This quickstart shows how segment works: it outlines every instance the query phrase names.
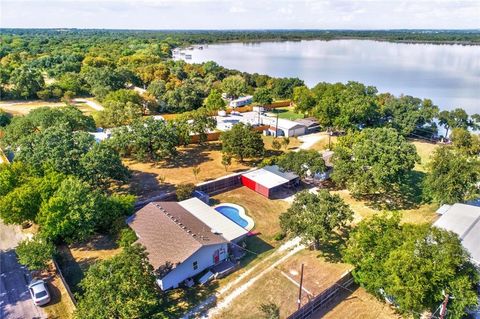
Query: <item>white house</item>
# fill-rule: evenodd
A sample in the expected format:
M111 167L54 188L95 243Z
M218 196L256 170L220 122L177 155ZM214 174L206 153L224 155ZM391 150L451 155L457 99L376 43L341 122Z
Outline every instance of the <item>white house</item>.
M253 101L253 96L249 95L247 96L241 97L237 99L233 100L229 102L229 106L233 108L238 107L239 107L251 104Z
M273 117L263 116L262 119L264 125L268 125L270 126L269 130L273 136L287 136L289 137L305 135L307 133L307 129L305 125L301 123L294 121Z
M149 260L158 276L157 283L162 290L178 287L182 282L199 274L205 270L220 264L228 258L230 240L239 241L249 232L196 198L181 202L154 202L147 205L138 211L127 220L128 225L134 230L138 237L138 242L146 248Z

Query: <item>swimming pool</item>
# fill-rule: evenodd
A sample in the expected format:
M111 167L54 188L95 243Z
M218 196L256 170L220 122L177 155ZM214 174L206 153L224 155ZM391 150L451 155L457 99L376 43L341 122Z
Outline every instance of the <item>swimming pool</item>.
M243 207L235 204L223 203L213 208L240 226L248 230L252 229L254 225L253 219L247 216Z

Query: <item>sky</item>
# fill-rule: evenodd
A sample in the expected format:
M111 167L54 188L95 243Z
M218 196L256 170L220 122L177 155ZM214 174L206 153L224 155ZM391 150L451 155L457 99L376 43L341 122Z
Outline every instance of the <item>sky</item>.
M95 28L118 29L480 29L480 0L257 0L80 0L0 0L0 28Z

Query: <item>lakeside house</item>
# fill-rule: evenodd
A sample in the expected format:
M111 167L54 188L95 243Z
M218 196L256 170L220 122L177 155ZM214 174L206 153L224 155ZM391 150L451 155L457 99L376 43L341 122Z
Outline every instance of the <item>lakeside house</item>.
M153 267L158 278L157 283L162 290L179 287L182 282L192 282L192 278L212 268L212 274L228 270L235 266L235 249L249 232L197 198L192 198L181 202L154 202L147 205L138 211L127 220L128 225L134 230L138 238L137 242L143 245L146 249L150 263Z

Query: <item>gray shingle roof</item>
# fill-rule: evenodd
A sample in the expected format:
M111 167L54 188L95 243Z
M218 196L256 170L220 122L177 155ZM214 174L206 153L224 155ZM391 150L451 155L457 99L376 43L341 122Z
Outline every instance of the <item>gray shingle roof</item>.
M212 233L211 228L190 213L184 208L176 202L153 202L138 211L127 220L128 225L134 230L139 238L138 242L146 248L150 262L155 270L169 262L175 265L184 261L202 247L215 244L225 243L228 241L220 235Z

